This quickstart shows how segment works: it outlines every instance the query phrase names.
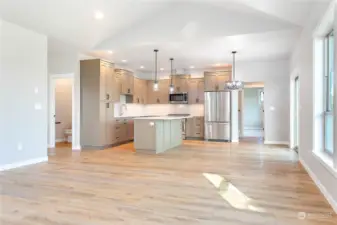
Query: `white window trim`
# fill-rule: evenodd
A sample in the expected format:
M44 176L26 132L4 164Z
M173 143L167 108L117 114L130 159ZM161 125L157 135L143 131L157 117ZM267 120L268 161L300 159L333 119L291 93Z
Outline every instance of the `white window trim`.
M334 168L333 158L329 155L323 151L313 151L313 154L316 159L318 159L318 160L333 176L337 178L337 169Z

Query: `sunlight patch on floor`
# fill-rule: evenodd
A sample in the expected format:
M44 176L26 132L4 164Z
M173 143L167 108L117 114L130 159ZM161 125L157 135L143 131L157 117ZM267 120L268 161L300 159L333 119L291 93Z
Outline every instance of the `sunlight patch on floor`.
M222 198L228 202L231 206L237 209L248 210L256 212L265 212L267 211L263 208L254 205L253 200L248 197L237 188L230 182L225 179L224 177L217 174L207 173L203 173L203 175L216 189L217 187L218 192Z

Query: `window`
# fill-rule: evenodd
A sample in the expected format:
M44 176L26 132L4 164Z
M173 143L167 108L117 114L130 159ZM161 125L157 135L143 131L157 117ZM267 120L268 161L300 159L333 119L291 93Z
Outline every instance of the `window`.
M334 108L333 100L334 96L333 95L333 86L334 82L333 78L334 74L334 35L333 31L326 36L325 41L325 66L324 89L324 144L324 149L327 153L332 155L333 151L333 106Z
M263 103L264 101L264 91L261 91L260 94L260 102Z

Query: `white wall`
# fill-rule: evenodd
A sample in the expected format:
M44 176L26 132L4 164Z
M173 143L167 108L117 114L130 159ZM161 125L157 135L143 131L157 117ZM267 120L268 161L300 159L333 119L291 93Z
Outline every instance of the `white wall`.
M4 21L0 21L0 103L1 107L0 114L0 127L1 131L0 138L1 147L0 150L0 170L4 168L10 168L9 164L14 165L24 164L28 161L33 162L47 160L47 37L45 36Z
M72 79L70 78L59 78L61 79L56 79L55 90L55 121L62 122L59 124L55 124L56 130L55 134L57 142L58 141L63 141L64 137L64 130L72 128Z
M289 60L279 60L277 61L238 62L236 63L236 78L244 81L245 82L261 82L265 85L264 89L265 95L264 103L265 111L265 141L271 143L289 143L290 136L289 133L289 120L290 116L289 111L290 104L289 95L290 91L289 76L290 78L289 69ZM194 77L203 77L204 70L189 70L188 72ZM148 79L152 79L152 73L143 73L138 76ZM167 78L168 74L163 72L158 75L163 78Z
M261 110L259 109L261 108L259 99L260 95L260 89L254 88L248 88L244 89L244 108L243 115L244 113L243 119L244 127L247 128L256 128L254 129L262 128Z
M334 201L336 209L337 211L337 174L335 177L332 172L326 168L323 164L313 153L315 149L315 137L323 132L314 134L315 132L315 114L314 109L317 104L323 101L319 101L315 104L314 90L315 86L314 78L315 66L313 61L314 57L314 51L313 47L314 39L314 31L320 20L323 16L326 10L326 6L321 8L316 8L315 13L308 17L308 23L301 36L292 55L290 64L291 80L289 83L294 81L295 77L299 75L300 89L299 100L300 104L299 119L299 124L300 128L299 135L299 152L302 162L311 173L312 177L316 178L316 182L320 184L330 202ZM337 31L337 22L335 18L334 24L334 30ZM335 139L337 139L337 134L335 133ZM336 74L336 66L335 67L335 76ZM336 12L334 17L336 18Z

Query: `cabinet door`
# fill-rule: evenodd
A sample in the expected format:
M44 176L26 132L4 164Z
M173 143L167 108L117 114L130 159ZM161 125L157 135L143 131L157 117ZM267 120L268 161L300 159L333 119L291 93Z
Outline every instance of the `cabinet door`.
M195 130L194 129L194 118L188 118L186 122L186 137L194 137Z
M167 79L163 80L159 80L159 96L160 102L158 103L163 104L168 104L169 102L169 80L165 80Z
M173 77L173 81L175 88L175 93L181 93L188 92L188 80L190 76L188 75L176 75Z
M147 94L148 84L146 80L141 80L141 87L140 85L141 93L141 103L143 104L147 104Z
M98 145L96 146L102 146L106 145L107 141L107 129L106 131L107 125L107 109L106 111L107 105L108 103L101 101L99 107L99 133L95 133L91 134L94 135L98 137L97 139L99 143L95 143Z
M198 80L200 79L190 79L188 83L188 103L191 104L196 104L198 99Z
M133 97L133 103L140 104L141 102L141 96L140 81L142 81L138 78L134 78L134 80L133 87L134 85L133 92L134 90Z
M101 101L105 101L107 96L106 93L106 80L107 68L105 64L101 64L100 69L100 99Z
M204 102L204 83L205 85L204 79L199 79L199 81L197 83L197 99L196 103L199 104L203 104Z
M113 103L109 102L105 104L106 106L105 111L106 109L106 134L105 145L109 145L113 144L115 139L114 124L114 112Z
M148 104L160 104L161 102L161 95L160 86L158 91L154 91L153 88L154 81L150 81L148 82L148 86L147 90L148 90L147 94L148 100Z
M204 90L207 91L217 91L217 77L216 75L206 74L205 73L204 82L205 82L204 85Z
M109 101L116 101L115 94L115 87L114 70L113 65L109 63L106 63L106 67L105 65L106 71L106 79L105 77L106 86L105 84L106 90L106 100Z
M128 94L133 94L134 92L134 75L133 73L128 71L128 88L127 90Z
M127 134L128 140L133 140L134 138L134 121L130 119L129 121L128 119L127 126Z

